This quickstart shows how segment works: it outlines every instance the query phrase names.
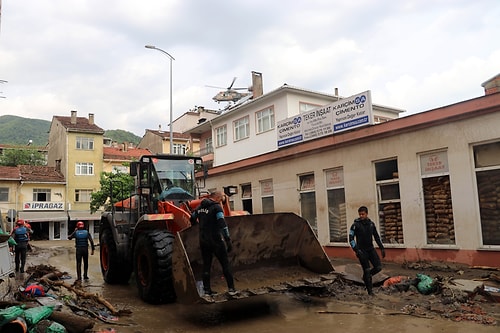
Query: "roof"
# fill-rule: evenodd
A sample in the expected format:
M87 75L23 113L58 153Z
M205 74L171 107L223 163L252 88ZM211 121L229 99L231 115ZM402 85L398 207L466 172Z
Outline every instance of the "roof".
M146 129L146 132L149 132L153 134L161 137L165 139L169 139L170 137L170 133L169 131L157 130ZM191 135L182 133L177 132L173 132L173 138L176 139L189 139Z
M129 147L125 150L119 145L118 147L103 147L103 160L138 160L141 156L145 155L149 155L152 153L148 149Z
M21 176L20 177L20 172L18 167L6 166L0 166L0 179L3 180L20 180Z
M86 132L100 134L104 134L104 130L98 126L89 122L89 119L82 117L76 117L76 123L71 123L72 117L68 116L53 116L53 120L54 119L58 121L69 131Z
M65 183L65 179L62 173L58 172L55 167L45 166L21 165L19 167L20 172L21 180L27 182L36 182L59 183Z

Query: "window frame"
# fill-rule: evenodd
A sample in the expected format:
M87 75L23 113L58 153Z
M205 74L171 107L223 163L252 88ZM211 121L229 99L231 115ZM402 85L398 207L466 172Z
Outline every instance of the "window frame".
M234 142L240 141L250 137L250 124L249 115L240 118L233 121L233 128Z
M94 163L90 162L76 162L75 165L75 175L80 176L93 176L94 174L95 169L94 167ZM83 168L84 169L88 171L86 173L82 173Z
M225 124L216 128L215 129L216 147L220 147L228 145L227 144L227 125Z
M259 134L273 130L275 127L275 118L274 107L270 106L255 113L256 129L256 133Z
M75 149L80 150L94 150L94 139L93 137L89 137L77 136L76 138Z

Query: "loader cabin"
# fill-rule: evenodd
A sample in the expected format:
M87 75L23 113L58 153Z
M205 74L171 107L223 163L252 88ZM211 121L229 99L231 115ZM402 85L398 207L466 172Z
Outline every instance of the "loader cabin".
M130 175L136 179L136 187L138 194L150 196L154 200L180 202L192 200L199 196L199 189L204 187L207 172L204 166L201 158L181 155L149 155L147 156L142 156L139 161L131 163L130 170Z

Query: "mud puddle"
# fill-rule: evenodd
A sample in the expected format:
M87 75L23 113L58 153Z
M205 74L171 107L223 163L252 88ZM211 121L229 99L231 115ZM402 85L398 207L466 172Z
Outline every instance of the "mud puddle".
M184 305L180 304L152 305L142 302L139 298L133 281L127 286L113 286L104 284L101 275L97 248L95 256L90 256L89 281L83 284L91 292L99 293L118 309L128 309L133 313L127 317L120 317L115 325L96 321L93 332L108 328L113 329L118 333L205 332L227 332L250 333L283 332L291 333L308 331L316 333L329 332L355 332L368 330L372 333L383 332L405 332L409 333L434 332L467 332L488 333L498 332L498 325L483 325L473 322L457 322L434 315L428 318L424 315L420 317L401 313L401 301L405 296L384 294L380 292L373 298L368 297L362 287L356 286L342 290L332 297L319 297L298 293L272 294L219 304L203 305ZM67 271L74 279L75 273L74 243L69 241L42 241L33 243L39 251L28 256L28 266L43 263L51 265L62 271ZM408 298L407 303L411 304L412 299Z

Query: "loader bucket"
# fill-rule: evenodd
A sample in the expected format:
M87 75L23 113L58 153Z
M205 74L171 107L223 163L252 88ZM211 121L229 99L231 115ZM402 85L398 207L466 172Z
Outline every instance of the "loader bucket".
M235 280L235 286L238 291L236 296L227 296L227 286L223 277L219 262L214 258L212 267L211 286L218 294L214 296L202 296L202 262L198 239L199 233L198 224L192 227L176 234L173 253L173 268L174 286L177 296L177 300L182 303L215 303L285 290L293 286L298 286L323 280L333 279L333 268L327 256L307 221L296 214L290 213L275 213L225 217L232 239L233 249L228 255Z

